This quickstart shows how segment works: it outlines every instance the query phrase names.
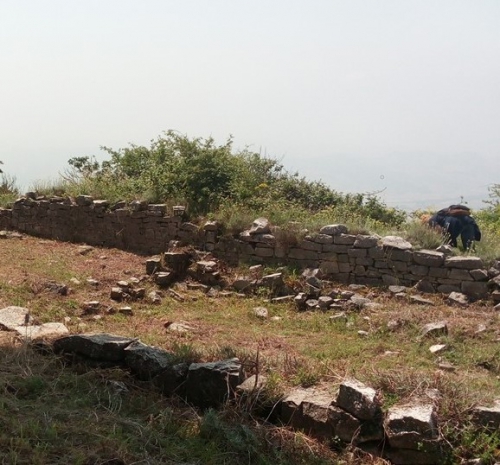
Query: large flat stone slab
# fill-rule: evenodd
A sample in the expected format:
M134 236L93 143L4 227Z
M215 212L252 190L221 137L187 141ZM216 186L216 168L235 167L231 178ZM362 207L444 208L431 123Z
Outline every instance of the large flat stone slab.
M116 362L123 361L125 357L124 349L136 340L134 339L103 333L97 334L85 334L68 336L54 341L54 350L57 352L73 353L101 361Z
M31 322L31 318L29 309L23 307L15 306L8 306L0 310L0 329L5 330L9 330L11 331L20 326L26 325Z

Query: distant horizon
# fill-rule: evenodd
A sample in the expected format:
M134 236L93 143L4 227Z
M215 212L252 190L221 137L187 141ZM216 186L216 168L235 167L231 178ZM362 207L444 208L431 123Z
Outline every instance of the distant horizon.
M359 0L262 1L192 0L181 2L118 0L76 2L59 0L0 2L0 43L4 71L0 91L0 159L7 174L16 177L24 191L37 181L45 182L64 170L70 158L95 154L101 160L100 145L121 149L131 142L144 146L170 128L192 137L213 137L220 144L232 133L235 149L246 147L281 160L289 171L298 171L309 180L321 180L337 191L347 193L379 192L388 205L408 209L441 207L463 200L478 209L488 197L488 186L500 182L500 59L500 2L493 0L474 2L466 0L417 1L381 0L372 3Z

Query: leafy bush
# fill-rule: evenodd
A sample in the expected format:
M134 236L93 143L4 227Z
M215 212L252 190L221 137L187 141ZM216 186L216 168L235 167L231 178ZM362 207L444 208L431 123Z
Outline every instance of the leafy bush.
M309 181L295 173L288 173L278 161L247 150L233 153L231 137L222 145L217 145L213 139L190 138L173 131L168 131L151 142L150 147L132 145L122 149L102 148L112 157L99 164L94 157L77 157L69 160L70 169L64 177L68 193L88 194L111 200L143 199L153 202L186 202L190 213L204 215L222 210L219 216L223 216L230 210L236 209L240 212L275 212L292 219L290 212L297 213L301 216L315 214L326 209L338 216L346 214L364 217L386 224L397 225L405 220L404 212L386 207L376 196L361 194L344 194L337 192L321 182Z

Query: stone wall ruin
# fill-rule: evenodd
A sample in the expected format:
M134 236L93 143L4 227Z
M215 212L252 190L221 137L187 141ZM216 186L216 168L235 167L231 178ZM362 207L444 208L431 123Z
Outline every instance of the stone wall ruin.
M29 196L17 200L10 209L0 209L0 228L53 239L121 249L148 255L158 254L167 250L172 240L210 252L231 265L236 265L242 262L292 266L301 269L317 267L325 278L336 282L372 285L389 285L418 286L423 292L460 292L474 299L491 297L495 303L500 302L500 266L489 268L479 257L465 256L451 256L449 250L415 250L411 244L398 237L351 234L344 225L325 225L319 232L311 233L299 240L287 236L284 231L273 227L263 218L256 220L251 228L236 236L224 235L217 223L210 221L201 226L185 221L181 209L170 212L165 204L148 204L140 201L111 203L104 200L95 200L88 196L80 196L75 199L58 197L50 198L36 198Z

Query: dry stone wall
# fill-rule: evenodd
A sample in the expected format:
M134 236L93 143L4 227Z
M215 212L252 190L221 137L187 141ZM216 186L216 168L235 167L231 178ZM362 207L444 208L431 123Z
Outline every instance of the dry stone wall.
M479 257L450 256L450 250L414 250L411 244L398 237L351 234L344 225L325 225L319 232L310 234L299 240L270 225L265 218L258 218L249 230L243 232L236 237L221 234L218 223L208 222L200 227L184 220L180 209L169 212L165 204L148 204L137 201L129 203L122 202L112 205L106 200L94 200L88 196L80 196L75 199L61 198L40 199L29 197L18 199L11 209L0 209L0 227L47 238L123 249L145 254L156 254L167 250L171 241L177 241L212 252L216 256L232 265L243 262L293 266L300 269L319 268L324 277L336 282L375 285L416 285L424 292L461 292L473 298L481 298L491 295L495 302L500 302L500 282L494 283L499 271L488 269Z

